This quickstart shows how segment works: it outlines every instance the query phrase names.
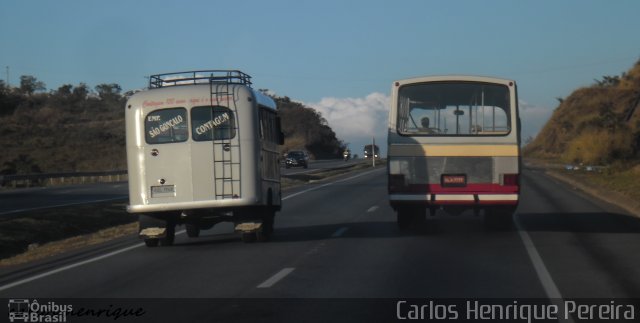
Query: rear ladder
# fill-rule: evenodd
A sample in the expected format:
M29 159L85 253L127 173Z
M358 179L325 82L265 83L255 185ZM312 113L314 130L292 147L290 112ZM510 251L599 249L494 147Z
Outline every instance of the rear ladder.
M225 106L231 110L233 117L233 123L227 128L228 134L222 139L213 138L213 167L215 200L224 199L239 198L241 193L240 154L240 134L238 124L237 110L235 94L235 87L230 83L212 78L210 82L210 88L212 112L215 106L223 106L224 102L228 104ZM237 145L233 143L232 133L235 133ZM237 161L234 157L234 151L237 155Z

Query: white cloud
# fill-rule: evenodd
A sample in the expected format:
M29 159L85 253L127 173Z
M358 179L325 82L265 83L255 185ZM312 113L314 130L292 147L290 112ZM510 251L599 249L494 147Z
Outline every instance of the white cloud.
M519 103L520 115L522 126L521 132L523 140L526 140L529 136L534 137L536 136L548 120L553 112L552 108L545 107L534 105L520 99Z
M370 143L373 135L376 140L376 144L381 148L383 155L386 154L386 143L390 97L382 93L374 92L363 98L346 98L326 97L315 103L302 103L319 111L340 139L347 143L352 152L360 155L364 145ZM553 112L552 108L540 106L520 100L519 104L522 127L521 131L523 140L530 136L535 137L547 121Z
M376 144L382 148L386 145L387 127L390 98L384 94L378 92L374 92L363 98L344 98L326 97L321 99L320 102L305 104L320 112L327 121L329 125L336 133L338 138L349 144L349 148L355 153L361 154L360 152L365 144L371 141L373 135L376 139Z

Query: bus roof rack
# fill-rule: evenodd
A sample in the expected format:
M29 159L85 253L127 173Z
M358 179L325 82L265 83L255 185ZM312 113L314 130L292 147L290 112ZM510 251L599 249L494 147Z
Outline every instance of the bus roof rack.
M169 73L161 74L151 75L149 79L149 89L160 88L168 86L218 83L235 84L239 84L251 86L251 76L238 70L203 70L201 71L193 71Z

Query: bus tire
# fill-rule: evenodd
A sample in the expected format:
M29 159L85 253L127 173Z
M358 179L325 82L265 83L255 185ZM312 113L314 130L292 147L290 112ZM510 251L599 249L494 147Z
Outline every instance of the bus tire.
M151 248L152 247L157 247L159 244L159 239L144 239L144 242L146 246Z
M164 247L165 246L171 246L174 244L175 238L175 225L172 221L167 221L166 226L166 233L165 237L159 239L160 241L160 245Z
M247 243L252 243L256 241L257 236L256 232L243 232L241 238L242 242Z
M265 242L269 241L273 233L274 229L274 224L275 210L269 206L262 217L262 226L259 231L256 232L256 237L259 242Z
M412 213L410 208L404 207L397 209L397 223L398 227L400 230L404 230L408 229L411 225L413 221L413 213Z
M192 238L196 238L199 237L200 233L200 227L194 224L188 223L185 225L186 232L188 237Z

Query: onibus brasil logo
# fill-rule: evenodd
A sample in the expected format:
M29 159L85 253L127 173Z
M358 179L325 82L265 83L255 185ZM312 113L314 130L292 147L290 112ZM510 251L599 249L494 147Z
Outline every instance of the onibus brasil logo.
M48 302L41 304L36 300L22 299L10 299L8 305L9 322L53 322L55 323L67 321L67 314L72 311L72 305L61 305L54 302Z

